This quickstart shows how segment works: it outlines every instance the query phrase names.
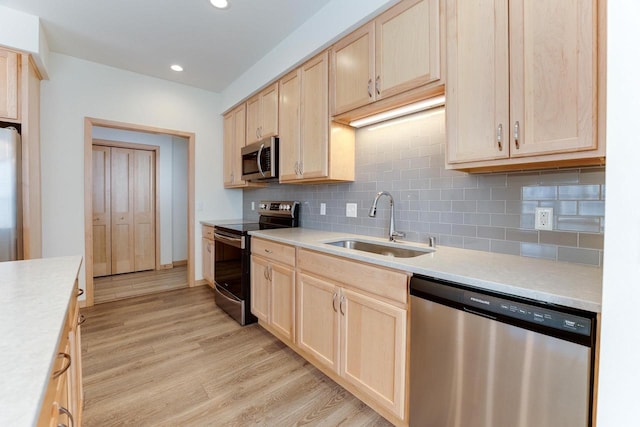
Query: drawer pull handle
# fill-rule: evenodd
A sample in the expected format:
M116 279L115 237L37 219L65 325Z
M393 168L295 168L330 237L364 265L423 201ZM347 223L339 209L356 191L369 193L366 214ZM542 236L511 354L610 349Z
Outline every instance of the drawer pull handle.
M519 121L516 121L514 127L514 138L516 149L519 149L520 147L520 128Z
M70 427L74 427L74 421L72 416L69 410L61 406L59 408L59 414L61 415L63 414L67 416L68 418ZM67 427L65 424L60 423L59 422L58 427Z
M337 311L336 305L337 293L333 293L333 301L332 301L334 313L335 311L337 314L338 309Z
M265 252L270 254L274 252L273 251L269 249L265 249Z
M84 314L80 314L78 318L78 320L77 325L79 326L86 322L86 316Z
M66 359L67 363L64 367L59 370L54 372L53 375L53 379L55 379L59 377L67 371L71 365L71 357L69 354L65 353L59 353L57 357Z
M373 97L372 88L372 81L373 80L369 79L367 89L369 97L371 98Z
M377 96L381 94L380 85L380 76L378 76L377 75L375 84Z
M83 290L85 289L79 288L77 292L77 297L79 297L83 295L85 291Z
M503 128L502 124L499 124L497 130L497 140L499 151L502 151L503 149L502 138L503 140Z
M345 303L345 299L344 295L342 295L340 301L340 311L343 316L345 315L345 310L344 312L343 304Z

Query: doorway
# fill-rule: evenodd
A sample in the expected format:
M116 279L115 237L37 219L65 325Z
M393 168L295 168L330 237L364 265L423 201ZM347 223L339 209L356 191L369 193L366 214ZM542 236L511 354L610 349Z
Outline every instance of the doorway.
M105 299L96 297L96 283L110 282L117 287L125 285L130 288L138 281L141 293L150 293L158 283L160 291L175 285L178 276L182 273L181 286L195 286L194 255L194 187L195 137L193 133L95 119L85 117L85 251L86 307ZM166 247L168 238L170 246L173 234L170 226L166 227L166 218L172 215L164 215L161 231L160 212L166 212L166 206L160 207L160 157L165 163L172 155L160 154L160 147L153 144L131 143L96 137L96 130L99 136L110 130L114 133L138 133L150 138L166 137L180 143L182 156L186 167L181 191L177 192L184 197L182 219L185 225L181 233L186 242L179 245L180 259L172 258L171 247L161 255L161 246ZM136 294L129 289L125 289L116 300ZM96 191L102 201L96 205L93 195ZM114 174L125 178L114 182ZM107 181L105 174L108 167L110 176ZM138 199L135 193L142 193ZM173 182L170 175L168 181Z

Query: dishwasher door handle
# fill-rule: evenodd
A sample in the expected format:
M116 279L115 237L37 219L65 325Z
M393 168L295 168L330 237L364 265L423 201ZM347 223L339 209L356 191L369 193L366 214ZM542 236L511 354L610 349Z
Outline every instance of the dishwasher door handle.
M463 310L466 312L477 315L493 320L497 320L497 317L489 315L488 314L473 310L470 309L466 307L463 307Z

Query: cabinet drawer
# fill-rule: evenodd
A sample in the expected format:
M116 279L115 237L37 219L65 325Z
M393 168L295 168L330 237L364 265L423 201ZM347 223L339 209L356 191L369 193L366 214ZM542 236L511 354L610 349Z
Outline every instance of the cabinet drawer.
M291 246L273 242L257 238L252 238L251 242L252 248L252 254L261 256L287 265L294 266L295 264L295 248Z
M408 273L390 270L372 265L349 260L342 258L301 249L298 254L298 266L301 270L331 279L345 285L404 304L408 302Z
M211 226L203 225L202 228L202 237L206 239L213 240L214 238L214 228Z

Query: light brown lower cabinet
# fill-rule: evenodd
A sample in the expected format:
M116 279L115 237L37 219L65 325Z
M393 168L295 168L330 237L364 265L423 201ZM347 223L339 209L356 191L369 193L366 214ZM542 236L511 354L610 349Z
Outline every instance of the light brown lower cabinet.
M67 318L61 336L55 361L44 397L43 403L37 425L54 427L60 425L77 427L81 426L83 402L81 348L80 327L84 319L79 313L78 296L79 296L77 280L67 313Z
M274 243L259 239L252 239L251 276L251 311L268 330L282 340L290 344L294 342L295 334L294 310L295 306L295 247Z
M407 425L407 335L408 273L378 267L254 237L252 241L251 285L252 313L258 317L260 324L275 335L331 378L394 424L401 426Z
M209 226L203 225L202 230L202 247L203 277L208 284L213 288L215 285L214 273L215 263L215 244L213 234L213 227Z

